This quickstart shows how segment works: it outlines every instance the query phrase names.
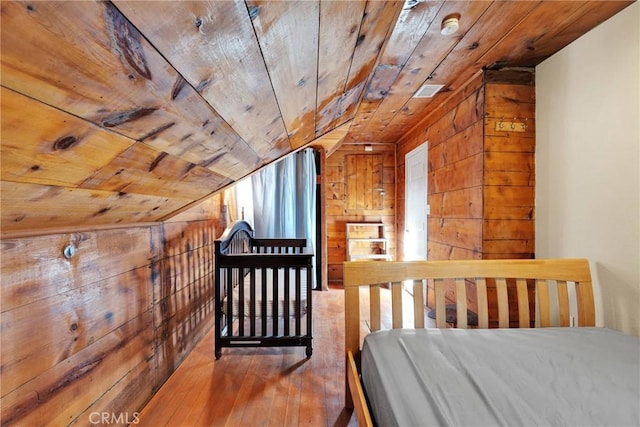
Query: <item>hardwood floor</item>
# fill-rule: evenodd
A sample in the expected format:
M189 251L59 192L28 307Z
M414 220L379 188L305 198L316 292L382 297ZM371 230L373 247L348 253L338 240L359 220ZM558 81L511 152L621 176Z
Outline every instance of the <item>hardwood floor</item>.
M138 426L328 426L336 427L356 425L350 410L344 409L344 327L343 290L333 288L325 292L314 292L314 349L312 358L306 360L304 348L224 349L222 358L216 362L213 353L213 330L204 338L146 406L139 416Z

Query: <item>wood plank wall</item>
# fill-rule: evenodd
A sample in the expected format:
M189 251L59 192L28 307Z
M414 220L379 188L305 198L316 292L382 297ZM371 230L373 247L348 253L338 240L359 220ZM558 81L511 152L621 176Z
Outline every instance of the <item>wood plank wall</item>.
M389 252L395 260L396 245L395 211L396 207L395 168L395 144L371 144L372 151L365 151L364 144L344 144L327 158L325 174L328 265L328 278L329 282L342 284L342 264L346 259L346 223L351 222L384 222L386 235L389 240Z
M436 260L445 259L482 259L482 251L483 118L484 108L484 89L482 76L478 75L450 100L400 141L398 145L398 230L404 230L405 182L405 156L409 152L428 140L428 201L431 207L431 213L428 219L428 258ZM398 233L398 248L403 246L403 233Z
M484 259L535 258L535 97L534 74L528 71L504 72L490 72L485 73L484 162L483 201L484 218L482 234L483 238L482 250Z
M432 210L428 220L428 259L462 259L533 258L535 237L535 168L534 163L535 141L535 93L533 73L528 70L508 71L488 71L477 75L401 140L398 145L398 185L397 230L404 230L405 178L405 154L421 144L428 141L428 199ZM473 309L476 305L474 283L468 283L469 308ZM398 248L403 246L403 233L398 232ZM518 123L517 131L510 128L512 122ZM454 292L452 283L446 292L450 295ZM497 315L493 304L489 316ZM428 304L433 304L431 291ZM522 123L527 128L520 133ZM489 298L495 298L491 289Z
M17 238L2 239L1 280L1 411L2 425L89 425L100 413L114 414L109 424L123 425L135 419L135 415L176 368L213 323L213 239L223 231L217 219L204 220ZM70 260L63 257L63 248L72 241L78 250Z

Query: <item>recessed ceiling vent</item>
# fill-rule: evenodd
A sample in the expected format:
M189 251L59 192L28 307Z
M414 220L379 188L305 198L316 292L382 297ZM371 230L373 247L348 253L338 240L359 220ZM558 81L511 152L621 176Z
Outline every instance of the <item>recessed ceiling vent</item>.
M444 85L430 84L425 84L414 94L413 98L430 98L434 96L438 91L444 87Z

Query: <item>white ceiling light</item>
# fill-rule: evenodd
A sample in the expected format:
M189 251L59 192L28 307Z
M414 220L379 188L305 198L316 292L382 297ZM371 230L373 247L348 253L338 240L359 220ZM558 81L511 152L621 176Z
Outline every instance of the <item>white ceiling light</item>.
M442 22L441 29L441 34L445 36L451 35L458 31L459 27L459 23L460 15L458 14L452 14L445 17Z

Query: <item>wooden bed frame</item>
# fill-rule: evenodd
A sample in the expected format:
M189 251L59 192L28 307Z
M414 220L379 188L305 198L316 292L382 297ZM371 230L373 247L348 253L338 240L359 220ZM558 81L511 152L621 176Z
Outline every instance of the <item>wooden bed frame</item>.
M423 283L429 281L435 292L436 328L448 327L445 316L445 290L448 282L450 288L454 289L458 317L456 327L467 328L467 281L475 281L478 304L478 328L489 328L488 290L495 291L498 307L498 327L509 327L509 291L517 293L518 327L571 326L569 286L575 284L578 326L595 326L595 313L590 271L588 261L584 259L550 259L545 260L480 260L389 262L345 262L344 267L346 380L346 407L354 408L359 426L372 426L373 422L366 400L359 373L360 352L362 343L361 331L365 320L361 319L360 294L368 290L370 303L369 314L370 331L381 329L380 296L380 285L391 285L392 328L402 328L402 309L403 283L408 280L413 281L414 307L414 327L424 327L425 307L423 296ZM535 284L538 319L531 319L529 307L530 289ZM550 291L556 288L558 304L551 304ZM551 325L551 313L558 313L559 325Z
M215 356L218 360L221 356L223 347L250 347L305 346L307 358L312 355L312 254L305 252L307 239L254 238L251 226L246 221L236 221L215 243ZM257 304L256 293L267 296ZM249 289L245 290L245 279L249 279ZM307 305L299 304L300 300L305 300ZM237 317L226 315L236 312ZM250 312L245 314L245 308Z

